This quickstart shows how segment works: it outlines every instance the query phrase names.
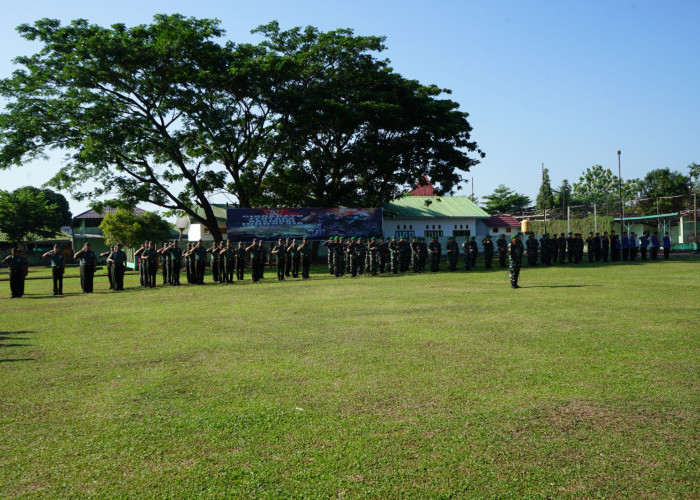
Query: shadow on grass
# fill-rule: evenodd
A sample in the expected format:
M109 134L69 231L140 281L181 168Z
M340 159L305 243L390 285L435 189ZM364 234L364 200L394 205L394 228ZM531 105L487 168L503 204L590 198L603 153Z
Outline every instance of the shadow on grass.
M20 340L28 340L28 337L20 336L26 334L33 333L32 331L22 330L16 331L0 331L0 342L7 340L15 341ZM34 358L19 358L17 359L0 359L0 363L10 362L25 361L34 361ZM22 347L31 346L31 344L21 344L17 343L7 344L0 343L0 347Z
M596 287L600 287L603 285L530 285L532 286L521 285L520 288L573 288Z

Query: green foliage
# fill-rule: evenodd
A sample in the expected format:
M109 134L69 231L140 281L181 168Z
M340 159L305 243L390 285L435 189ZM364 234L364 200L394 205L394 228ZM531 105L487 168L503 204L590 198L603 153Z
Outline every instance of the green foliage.
M555 206L555 200L553 191L551 187L551 183L548 169L544 168L543 170L541 186L536 199L536 209L541 210L545 209L549 210Z
M484 196L483 199L485 202L484 209L491 214L510 214L521 211L531 203L530 198L525 195L515 192L504 185L499 185L491 195Z
M6 233L14 243L21 245L25 238L30 234L36 237L53 237L58 233L63 223L64 215L56 203L52 203L46 198L46 194L42 190L31 187L21 187L12 192L0 190L0 232Z
M692 185L692 192L696 194L700 194L700 164L694 162L688 165L689 175Z
M606 169L599 165L594 165L586 170L579 179L578 183L574 183L573 188L573 195L579 199L582 203L599 203L613 199L619 199L619 188L618 177L614 175L610 169Z
M581 218L572 218L570 222L570 231L574 233L580 233L585 236L590 232L598 232L602 235L606 230L609 234L613 229L613 216L597 216L597 230L596 227L596 218L592 215ZM556 219L547 221L546 228L546 232L550 234L555 234L568 233L567 219ZM531 230L537 235L541 235L545 233L544 221L531 221Z
M131 210L120 208L111 213L107 213L99 226L103 233L105 241L108 245L113 245L120 242L130 246L135 246L142 242L147 241L163 242L168 240L170 235L171 225L157 214L150 212L146 212L137 216Z
M680 172L672 171L668 168L651 170L643 179L637 180L635 184L641 199L636 201L635 204L639 212L646 215L655 213L658 207L659 213L666 213L678 211L687 208L688 200L684 197L674 198L645 199L646 198L652 198L679 195L687 196L691 194L692 190L691 180Z
M23 164L55 148L67 151L68 160L50 184L70 191L76 199L115 198L128 205L146 201L169 211L182 212L209 228L216 239L221 237L209 198L216 192L231 192L241 207L268 205L381 205L427 174L443 193L452 191L463 179L461 174L480 161L467 155L484 156L470 136L471 127L455 102L440 97L446 90L405 79L372 53L384 50L383 38L355 36L350 29L324 33L313 27L283 31L273 22L256 30L264 39L258 44L219 43L223 33L218 20L189 18L179 15L155 15L153 23L130 28L118 23L107 29L78 19L63 27L58 20L45 19L17 28L24 38L42 44L39 53L15 59L21 67L9 78L0 82L0 93L8 102L0 118L0 168Z

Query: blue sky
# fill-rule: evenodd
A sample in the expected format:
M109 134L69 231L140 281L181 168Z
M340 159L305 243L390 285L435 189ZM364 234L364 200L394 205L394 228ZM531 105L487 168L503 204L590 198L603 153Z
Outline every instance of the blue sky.
M154 13L180 13L191 16L219 18L232 41L255 41L249 30L275 19L284 27L315 25L324 31L347 26L360 35L386 35L388 50L383 54L402 75L453 90L451 96L470 116L474 138L488 156L472 172L475 195L484 196L502 183L534 198L539 187L541 163L550 170L553 187L566 178L574 183L586 168L597 163L617 171L617 149L622 150L622 178L641 177L652 169L666 167L686 173L688 164L700 161L700 1L469 1L263 1L177 1L63 2L34 0L5 6L0 24L0 77L10 76L15 56L36 51L39 47L19 38L14 27L45 17L69 21L79 17L104 26L119 22L131 25L150 22ZM28 184L39 185L49 179L59 167L59 158L0 172L0 189L11 189ZM70 201L74 214L85 209L87 202Z

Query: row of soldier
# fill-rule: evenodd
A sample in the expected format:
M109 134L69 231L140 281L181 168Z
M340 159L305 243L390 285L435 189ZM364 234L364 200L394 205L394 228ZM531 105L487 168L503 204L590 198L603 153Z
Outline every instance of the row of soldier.
M611 262L624 261L635 261L639 253L641 260L647 260L647 255L653 260L657 260L662 243L665 260L669 258L671 246L670 235L666 233L663 240L659 241L658 234L645 232L640 236L633 232L626 232L620 237L613 230L609 236L607 231L602 234L590 232L585 240L580 233L561 233L559 237L546 234L539 240L531 233L525 243L529 265L537 265L538 255L542 264L549 265L553 264L578 263L584 260L584 248L586 249L588 262L608 262L608 258Z
M413 237L411 241L406 237L377 238L373 237L368 239L338 236L332 236L322 245L328 248L328 272L338 278L348 273L354 277L364 274L376 275L387 272L394 274L403 273L411 270L415 273L424 272L429 259L431 272L439 271L442 253L442 246L437 237L432 237L429 244L423 237ZM465 269L469 270L476 265L479 251L475 236L462 243ZM448 270L455 272L459 258L459 247L454 238L450 237L446 246ZM494 245L489 234L481 242L483 247L485 267L490 270L494 256ZM500 267L505 268L508 248L508 244L504 234L496 242Z

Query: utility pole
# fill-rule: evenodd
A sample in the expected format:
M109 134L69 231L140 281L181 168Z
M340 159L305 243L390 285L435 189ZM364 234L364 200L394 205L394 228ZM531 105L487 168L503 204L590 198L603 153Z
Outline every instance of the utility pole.
M618 160L618 175L619 173L618 180L619 189L620 207L621 210L620 215L620 238L623 233L623 226L624 212L622 196L621 185L621 150L617 150Z
M546 201L546 196L544 192L544 182L545 178L544 173L544 165L542 161L542 186L540 192L542 199L544 214L544 234L548 233L547 232L547 222Z

